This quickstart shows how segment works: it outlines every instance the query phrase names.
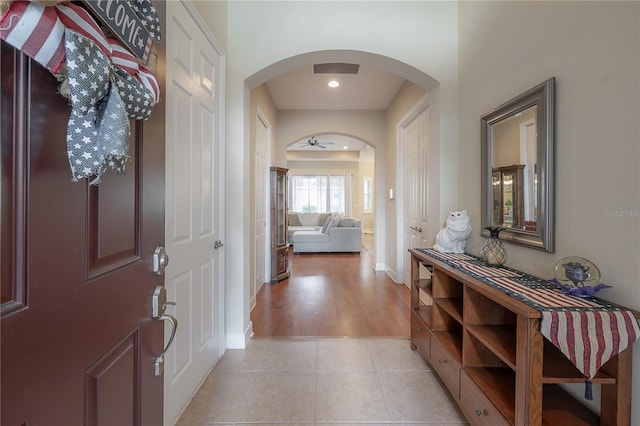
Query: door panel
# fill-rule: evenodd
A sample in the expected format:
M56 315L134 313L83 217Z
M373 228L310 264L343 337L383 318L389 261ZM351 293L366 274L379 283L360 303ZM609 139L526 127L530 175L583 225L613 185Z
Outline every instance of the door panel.
M131 161L127 166L125 175L117 175L109 174L105 176L101 185L88 187L88 217L89 277L92 278L139 260L141 255L139 246L141 229L136 224L136 219L139 215L140 209L139 203L140 197L136 178L139 172L136 162L137 158L138 141L133 137L129 146ZM142 134L137 128L135 121L130 121L133 136Z
M137 378L141 375L138 370L140 363L138 354L140 350L138 329L109 351L103 357L87 370L85 374L87 422L88 426L108 425L131 426L136 425L135 414L138 410L135 396L139 391L140 384ZM100 407L119 407L119 410L101 410ZM127 386L122 386L123 382Z
M3 42L1 48L1 149L2 245L1 260L2 294L1 423L9 425L129 425L153 425L162 423L163 378L154 376L154 357L162 351L163 323L151 320L151 298L154 288L164 280L151 272L151 253L164 239L164 107L155 106L151 120L133 125L130 150L133 160L127 164L126 175L105 174L99 187L90 187L86 180L72 182L65 144L69 105L57 92L59 83L44 69ZM164 6L162 2L156 5L162 20ZM158 66L164 66L162 54Z

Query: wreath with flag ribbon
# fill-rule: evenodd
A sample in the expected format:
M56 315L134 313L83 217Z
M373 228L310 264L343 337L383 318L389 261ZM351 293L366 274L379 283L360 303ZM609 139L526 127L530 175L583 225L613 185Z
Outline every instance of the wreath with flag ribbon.
M106 36L103 30L86 9L73 3L53 1L36 2L19 0L10 2L3 1L0 10L0 38L21 51L46 68L61 82L60 94L70 100L71 111L67 129L67 150L73 181L89 177L92 185L99 184L101 175L109 168L123 174L129 156L128 151L130 133L129 119L146 120L150 117L153 107L160 100L160 86L153 72L138 61L118 40ZM160 24L151 0L137 0L129 2L142 23L156 41L160 41Z

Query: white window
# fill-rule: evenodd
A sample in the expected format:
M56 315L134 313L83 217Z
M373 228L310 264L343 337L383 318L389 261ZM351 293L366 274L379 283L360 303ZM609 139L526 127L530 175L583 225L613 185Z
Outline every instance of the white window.
M320 213L329 212L347 212L348 186L347 180L345 175L308 176L300 175L292 175L290 182L290 191L291 189L289 208L290 211L304 212L316 212Z
M372 181L371 177L363 177L363 212L367 212L367 213L372 211L372 196L373 198L372 189Z

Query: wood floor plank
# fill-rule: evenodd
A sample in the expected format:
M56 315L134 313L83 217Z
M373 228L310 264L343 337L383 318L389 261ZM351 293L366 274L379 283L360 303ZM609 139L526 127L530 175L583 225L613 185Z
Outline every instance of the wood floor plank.
M383 272L377 272L373 269L374 261L367 251L363 250L360 254L345 253L333 254L314 254L308 253L291 255L291 277L275 284L268 284L258 293L256 306L251 313L255 338L274 337L387 337L410 338L410 292L407 286L396 284Z

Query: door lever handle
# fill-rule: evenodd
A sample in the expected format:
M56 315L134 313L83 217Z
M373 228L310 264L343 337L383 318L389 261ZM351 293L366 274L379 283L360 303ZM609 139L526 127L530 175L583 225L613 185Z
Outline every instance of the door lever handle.
M168 342L164 348L160 355L155 358L154 371L154 376L160 376L163 374L164 366L164 356L174 340L178 325L177 319L171 315L166 314L154 319L157 320L169 321L172 326L171 334Z
M172 331L168 342L160 354L155 358L154 371L155 376L160 376L163 374L164 366L164 356L174 340L178 325L177 319L171 315L165 314L166 306L176 306L176 302L166 301L166 288L162 285L158 285L155 289L152 298L152 317L154 320L167 321L172 325Z

